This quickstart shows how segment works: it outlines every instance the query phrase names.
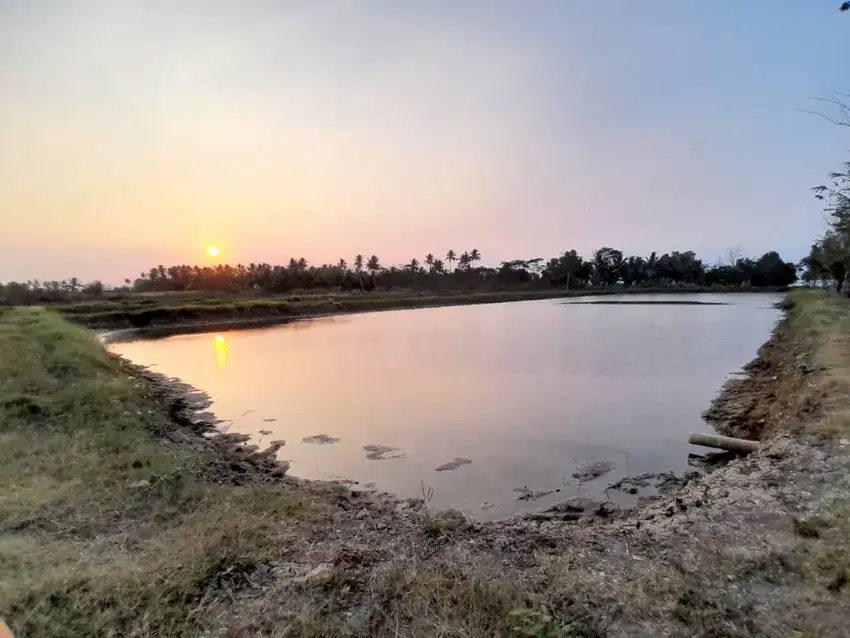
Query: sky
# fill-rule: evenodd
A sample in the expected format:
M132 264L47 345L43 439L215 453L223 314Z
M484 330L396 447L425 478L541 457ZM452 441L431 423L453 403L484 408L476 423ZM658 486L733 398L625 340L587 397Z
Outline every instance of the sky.
M809 190L849 157L850 132L804 110L830 111L812 98L850 91L850 15L837 12L838 1L576 0L0 0L0 280L79 278L117 283L157 264L208 264L207 245L220 247L220 261L285 263L294 255L317 265L375 253L385 265L478 248L486 265L517 258L549 257L573 248L586 255L605 244L632 254L690 249L711 262L735 248L752 255L775 249L788 259L799 259L824 226L823 213Z

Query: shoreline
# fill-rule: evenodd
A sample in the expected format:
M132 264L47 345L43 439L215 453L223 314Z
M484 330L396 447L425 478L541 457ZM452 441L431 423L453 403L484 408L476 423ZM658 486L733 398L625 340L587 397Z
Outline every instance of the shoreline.
M166 337L176 335L272 327L293 322L390 311L563 299L642 295L773 294L784 291L775 289L738 289L722 290L677 288L665 289L630 289L619 290L539 291L516 291L425 296L407 296L399 294L353 295L338 299L332 297L320 304L310 301L289 302L285 300L268 303L264 301L245 301L243 305L194 309L194 317L187 321L182 316L189 313L180 306L173 307L163 306L140 311L162 317L153 320L143 319L144 325L129 325L137 321L131 312L111 311L109 320L93 319L88 315L63 314L61 307L54 308L68 320L85 326L95 331L109 343L126 340ZM623 301L600 300L573 302L577 305L669 305L724 305L717 302L674 300L667 302L654 300L644 301Z
M439 510L472 525L502 527L531 522L630 519L637 517L646 506L670 501L680 489L739 458L731 452L702 450L696 457L698 470L689 470L680 475L667 471L624 477L604 490L639 487L639 492L626 492L638 497L635 504L629 507L608 500L580 497L566 499L567 507L557 505L493 520L480 520L452 509ZM179 426L188 427L201 438L202 445L210 444L228 460L245 461L244 449L257 448L249 435L222 432L219 425L223 422L207 409L213 403L207 394L177 378L135 363L115 353L110 353L128 373L152 385L160 399L170 404L169 412ZM741 429L741 419L756 420L750 414L739 414L741 397L747 397L750 407L765 398L764 387L779 361L766 355L774 351L785 320L781 317L767 340L758 350L755 357L721 387L702 417L707 424L721 434L759 440L764 432ZM98 338L106 345L122 341L231 330L259 328L350 314L394 311L397 307L377 310L355 311L297 317L275 317L215 322L164 325L116 330L98 334ZM248 462L257 454L259 470L301 487L333 488L338 490L372 494L384 504L407 507L414 516L424 505L423 498L405 497L379 490L354 488L358 483L350 479L311 479L289 475L289 462L267 463L271 449L247 453ZM647 487L656 494L647 497L642 489ZM608 301L579 303L619 303ZM657 490L656 481L663 486Z
M216 500L190 507L184 515L210 526L222 514L204 512L224 497L233 509L250 490L264 489L262 499L238 515L238 547L205 533L185 536L194 545L205 542L211 561L203 566L203 605L190 614L178 597L172 616L146 602L135 602L121 615L124 633L207 635L211 630L249 635L372 636L455 634L477 637L517 633L527 620L544 628L537 635L628 636L716 635L773 636L794 632L839 636L850 620L845 586L850 578L850 550L845 548L850 519L842 508L850 492L850 407L845 407L850 381L850 337L839 328L850 320L850 303L815 293L794 294L795 301L746 371L746 377L727 383L709 410L720 431L751 433L764 442L759 453L733 459L629 515L605 511L562 519L510 519L482 524L451 511L431 511L426 498L406 500L338 485L290 478L269 452L248 448L238 435L207 436L216 419L187 388L161 383L162 375L121 364L156 417L146 426L158 445L174 450L194 449L193 475L218 486ZM135 591L148 580L132 571L132 583L122 584L128 560L152 560L134 544L121 550L121 567L107 573L121 584L102 591L94 584L104 578L103 566L82 594L100 614L121 604L110 591ZM0 595L0 613L16 632L45 635L43 617L32 613L26 588L7 602ZM179 553L181 567L153 561L150 596L161 596L163 582L182 587L181 575L196 553ZM79 602L73 604L62 626L91 628ZM169 474L134 481L151 501ZM166 532L170 544L153 546L160 553L188 532L180 527ZM51 595L50 571L31 571L46 580L38 595ZM282 498L299 505L286 513L271 504ZM121 538L136 523L118 520ZM183 513L167 524L184 525ZM203 529L229 529L221 522ZM825 426L840 429L826 436Z

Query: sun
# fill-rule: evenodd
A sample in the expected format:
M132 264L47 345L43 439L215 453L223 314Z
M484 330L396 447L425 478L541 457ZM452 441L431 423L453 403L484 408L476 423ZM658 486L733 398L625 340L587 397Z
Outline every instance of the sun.
M218 247L214 246L208 246L206 249L206 254L210 257L215 257L219 256L219 251Z

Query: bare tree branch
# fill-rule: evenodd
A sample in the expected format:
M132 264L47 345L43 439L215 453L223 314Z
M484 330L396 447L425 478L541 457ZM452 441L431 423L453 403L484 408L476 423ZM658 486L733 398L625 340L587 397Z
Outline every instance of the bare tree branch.
M819 111L800 109L803 113L816 115L835 125L846 127L850 127L850 104L839 98L850 99L850 94L842 93L838 92L829 97L816 97L811 99L829 104L837 108L841 116L836 118Z

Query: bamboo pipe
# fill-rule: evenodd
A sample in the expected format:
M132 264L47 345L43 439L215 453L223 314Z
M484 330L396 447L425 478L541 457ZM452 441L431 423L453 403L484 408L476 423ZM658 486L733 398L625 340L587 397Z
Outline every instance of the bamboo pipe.
M718 435L702 433L691 433L688 440L690 444L716 448L728 451L744 454L757 451L760 446L759 442L755 441Z

